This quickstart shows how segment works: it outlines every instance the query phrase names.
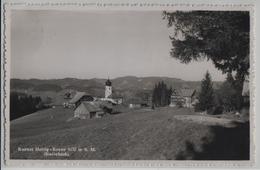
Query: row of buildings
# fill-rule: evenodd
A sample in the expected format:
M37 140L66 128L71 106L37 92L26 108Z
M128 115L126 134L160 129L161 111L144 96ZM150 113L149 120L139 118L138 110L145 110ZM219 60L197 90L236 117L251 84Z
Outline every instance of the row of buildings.
M87 118L100 117L107 113L112 112L113 106L114 105L122 104L123 102L123 98L121 97L117 98L113 97L112 88L112 82L108 79L105 83L105 93L104 98L100 98L94 97L89 94L85 92L76 92L76 93L72 98L70 94L66 93L64 97L69 98L71 97L71 99L63 104L65 108L73 108L74 110L74 117L85 119ZM169 106L171 107L180 106L184 107L191 108L195 105L197 101L196 96L196 90L187 88L182 88L184 89L177 90L177 89L173 90L173 92L171 96L171 102ZM151 101L142 101L141 99L137 100L128 100L128 104L129 108L138 108L151 106Z
M74 110L74 117L82 119L99 118L103 116L107 113L111 113L112 111L112 105L118 104L122 104L122 99L113 99L112 96L112 84L110 80L108 79L105 84L105 96L104 98L100 98L94 97L91 95L85 92L76 92L76 93L69 101L64 103L63 106L66 108L73 108ZM65 94L66 97L70 96L69 94Z

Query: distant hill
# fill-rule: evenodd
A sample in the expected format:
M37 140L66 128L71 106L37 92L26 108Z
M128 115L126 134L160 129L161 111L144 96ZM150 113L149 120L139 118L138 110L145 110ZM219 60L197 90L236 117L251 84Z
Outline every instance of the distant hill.
M75 89L84 90L91 87L92 88L104 88L104 84L106 80L107 79L81 79L69 78L66 78L62 79L11 79L11 89L27 89L34 88L38 89L37 86L45 84L44 86L50 85L49 86L50 90L51 89L55 86L50 86L53 85L59 86L63 89L68 89L72 88ZM180 79L167 77L144 77L124 76L126 77L121 77L110 80L112 81L113 88L115 88L121 90L128 90L133 88L136 89L136 88L141 89L152 89L156 83L160 81L164 81L167 85L171 86L174 88L180 88L184 85L189 86L190 84L191 88L193 88L199 84L201 82L192 81L194 82L188 82ZM43 90L47 90L49 88L45 89Z
M34 87L35 85L26 80L16 79L11 79L10 86L11 89L19 89L17 90L21 89L25 89L23 90L29 89Z
M172 86L174 88L179 88L181 83L182 84L186 82L180 79L165 77L140 77L128 76L126 77L120 77L112 80L112 82L115 87L116 88L124 90L125 89L143 89L152 90L156 83L157 83L160 81L164 81L168 86Z
M62 89L59 85L51 84L40 84L36 86L32 89L35 91L56 91L57 92L62 90Z
M25 92L33 95L37 95L45 97L48 96L54 98L56 98L52 96L61 96L58 98L61 98L64 92L68 90L69 91L85 91L94 96L100 97L104 97L104 86L106 79L97 79L99 78L87 79L65 78L63 79L25 79L27 80L19 79L11 79L11 90L16 91ZM115 92L125 98L129 98L133 97L137 94L142 91L151 92L156 83L160 81L164 81L168 86L174 89L178 89L186 87L198 90L200 89L200 81L185 81L181 79L176 78L164 77L143 77L127 76L111 79L113 88L113 92ZM221 82L214 82L214 87L218 88Z

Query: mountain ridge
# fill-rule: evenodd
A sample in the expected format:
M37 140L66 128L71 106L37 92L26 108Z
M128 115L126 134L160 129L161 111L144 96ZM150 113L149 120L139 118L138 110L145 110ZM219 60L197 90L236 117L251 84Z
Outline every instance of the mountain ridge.
M124 77L119 77L111 79L113 88L117 89L126 90L129 88L146 89L152 89L157 82L164 81L168 86L172 86L172 88L182 88L183 86L187 86L191 88L195 88L196 90L197 85L200 84L200 81L186 81L179 78L165 77L164 75L163 77L157 76L140 77L134 76L122 76ZM38 86L44 84L48 84L60 86L63 89L71 88L76 87L86 87L84 88L90 87L103 88L104 84L107 79L101 78L82 79L67 77L68 78L56 79L38 79L34 78L30 79L21 79L15 78L10 80L11 88L12 89L27 89L34 88L34 86ZM222 83L219 81L212 82L216 85Z

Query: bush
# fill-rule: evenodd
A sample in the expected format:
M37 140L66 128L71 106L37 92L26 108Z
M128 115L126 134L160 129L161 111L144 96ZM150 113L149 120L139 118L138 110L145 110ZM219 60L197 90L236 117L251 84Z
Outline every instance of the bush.
M208 114L211 115L217 115L222 114L224 110L223 106L215 106L213 107L208 110L207 111Z
M223 106L224 110L227 112L236 111L240 109L241 101L240 102L241 98L240 92L236 89L235 85L235 81L232 76L230 72L227 76L227 77L226 81L222 84L220 88L217 92L217 96L216 97L219 104Z
M183 108L183 102L181 101L177 101L177 103L176 104L178 108Z

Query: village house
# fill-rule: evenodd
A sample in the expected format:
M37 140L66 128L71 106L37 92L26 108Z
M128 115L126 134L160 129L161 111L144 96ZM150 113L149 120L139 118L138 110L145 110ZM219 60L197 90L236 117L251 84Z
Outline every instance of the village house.
M129 104L129 108L136 108L147 107L148 105L149 104L145 101L141 101L143 100L139 98L132 98L128 100L127 103Z
M72 105L73 107L77 107L79 106L81 102L86 101L94 101L94 98L90 95L85 92L77 92L73 98L69 101L69 105Z
M184 88L186 89L181 89L181 93L183 98L184 98L184 105L182 106L190 108L194 106L192 104L195 99L195 96L196 90L192 89Z
M113 110L113 105L122 103L122 99L120 96L116 96L118 98L111 98L116 95L112 95L112 84L110 80L108 79L105 84L105 97L103 98L92 97L92 96L84 92L77 92L73 98L69 101L69 105L73 105L75 109L74 112L74 117L82 119L93 118L99 118L103 116L103 115L107 113L111 114Z
M74 110L74 117L82 119L99 118L101 118L103 116L107 113L112 113L113 108L111 103L110 103L106 101L82 101L79 106Z
M88 102L84 101L82 102L81 102L77 108L76 108L74 112L74 116L75 118L84 119L99 118L103 116L104 114L104 112L99 106L96 102Z
M113 93L112 96L112 98L115 104L122 104L123 102L123 98L120 94L116 93Z
M179 89L181 90L174 89L172 94L171 97L171 101L170 106L173 107L177 106L181 106L185 107L190 108L194 107L194 103L196 102L195 93L196 95L196 90L187 88L182 88L184 89Z
M175 89L174 89L171 96L171 101L169 106L172 107L180 106L181 105L182 106L184 102L184 98L181 96L181 92L179 90Z

